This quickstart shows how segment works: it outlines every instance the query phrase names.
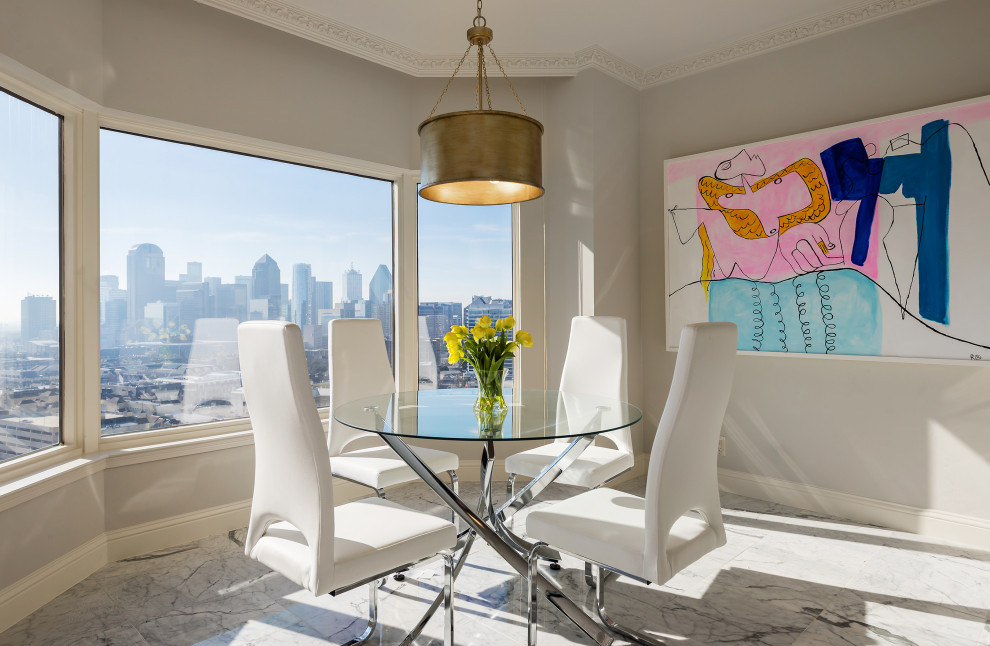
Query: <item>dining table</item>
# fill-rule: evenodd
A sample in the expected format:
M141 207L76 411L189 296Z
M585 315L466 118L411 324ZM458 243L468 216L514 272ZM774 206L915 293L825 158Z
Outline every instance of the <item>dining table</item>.
M507 388L504 393L505 406L495 410L476 410L477 388L452 388L446 389L405 391L363 398L333 406L333 416L340 424L379 435L466 525L459 534L454 575L460 572L477 536L486 542L521 576L528 577L528 557L535 544L511 529L508 522L512 516L535 498L569 466L574 463L599 434L633 425L643 417L640 409L630 403L597 395L549 390ZM418 457L409 440L472 442L480 447L480 495L474 509L446 484ZM558 456L536 477L496 507L493 494L493 478L497 446L511 454L511 444L536 440L552 441L561 448ZM554 581L538 572L537 589L596 643L605 646L612 643L612 635L566 595ZM410 645L442 603L439 595L401 644ZM555 565L560 559L559 553L541 550L541 554Z

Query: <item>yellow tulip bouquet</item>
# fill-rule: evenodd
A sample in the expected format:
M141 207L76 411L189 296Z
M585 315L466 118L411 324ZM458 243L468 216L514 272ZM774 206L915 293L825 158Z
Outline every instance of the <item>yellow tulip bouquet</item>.
M479 396L474 408L480 412L490 412L494 409L505 409L506 405L502 392L505 360L514 356L519 347L528 347L533 345L532 335L522 329L517 332L514 340L509 340L509 334L516 323L512 316L496 320L493 328L490 316L482 316L473 329L469 330L466 326L454 325L444 338L449 352L448 363L455 364L464 359L474 370L478 378Z

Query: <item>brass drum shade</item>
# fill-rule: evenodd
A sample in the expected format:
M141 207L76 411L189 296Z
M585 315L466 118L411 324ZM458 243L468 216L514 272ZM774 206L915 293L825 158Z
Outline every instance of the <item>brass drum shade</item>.
M533 118L512 112L488 110L471 110L442 114L428 119L419 126L421 145L421 196L432 201L470 205L492 205L526 201L543 196L542 175L542 124Z

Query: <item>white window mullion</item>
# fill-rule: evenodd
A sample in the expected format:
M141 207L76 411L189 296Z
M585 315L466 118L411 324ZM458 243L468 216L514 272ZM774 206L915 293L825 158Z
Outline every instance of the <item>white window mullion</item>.
M406 173L394 183L396 187L395 258L394 263L396 268L394 286L396 326L395 373L398 390L417 390L419 377L418 336L418 224L417 199L418 173Z
M64 248L72 254L64 260L69 278L66 282L67 319L71 316L74 333L70 339L67 335L67 357L71 357L74 364L72 370L67 370L67 395L76 398L74 402L67 401L66 420L71 419L74 442L88 454L98 452L100 440L100 406L101 382L100 359L99 264L100 253L99 218L99 113L87 109L75 120L73 141L76 148L70 158L76 165L71 176L76 185L76 193L66 214L66 232L70 234Z

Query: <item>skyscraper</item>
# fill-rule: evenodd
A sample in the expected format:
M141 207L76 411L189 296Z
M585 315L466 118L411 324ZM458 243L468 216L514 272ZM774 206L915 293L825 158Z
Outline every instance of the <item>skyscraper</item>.
M185 325L193 331L197 319L206 317L209 304L209 289L207 283L201 283L197 285L190 283L189 288L177 290L176 295L176 301L179 313L178 322Z
M333 283L330 281L313 281L312 312L312 324L320 324L320 310L333 310Z
M280 271L277 262L266 253L254 264L252 275L252 299L259 300L263 299L267 300L267 317L270 321L279 319L281 314L281 294Z
M100 275L100 306L101 324L106 320L106 305L109 301L116 300L122 300L124 304L123 316L122 321L126 322L126 314L127 294L126 290L119 289L119 278L114 275Z
M134 246L129 250L127 258L127 286L128 306L127 313L129 322L134 323L142 319L145 305L152 302L163 300L165 279L165 263L163 251L156 245L147 243Z
M100 339L101 349L115 348L124 345L125 341L124 334L124 330L126 326L127 304L126 299L110 299L105 304L105 320L101 326L101 330Z
M58 338L57 331L56 300L47 296L28 296L21 300L21 341L42 340L54 340Z
M369 284L369 300L377 305L383 303L385 298L386 293L392 290L392 275L388 267L384 264L380 264L372 278Z
M493 326L497 319L512 316L512 299L497 299L490 297L475 295L470 304L464 308L464 325L470 329L474 327L483 316L489 316ZM507 381L511 382L513 377L513 358L507 358L504 364ZM510 340L514 337L514 332L510 330L506 336Z
M362 275L359 271L354 269L352 264L350 269L345 270L342 281L343 285L343 302L356 302L362 300Z
M191 282L198 283L203 282L202 273L202 262L187 262L187 272L179 275L179 281L184 283L187 282Z
M222 318L234 318L242 322L248 319L249 300L250 301L248 289L246 284L221 284L217 290L216 299L216 316Z
M311 290L312 276L311 265L300 263L292 266L293 273L291 298L292 308L291 320L299 326L311 324L313 318L311 313L312 309L312 294Z

